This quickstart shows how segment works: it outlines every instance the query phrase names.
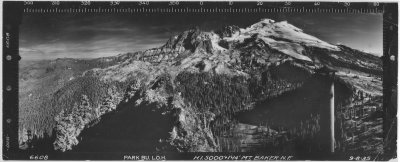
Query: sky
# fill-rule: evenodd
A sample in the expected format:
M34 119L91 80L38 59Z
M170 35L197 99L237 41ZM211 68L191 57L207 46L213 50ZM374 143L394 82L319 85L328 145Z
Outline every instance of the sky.
M239 13L220 13L216 14L196 13L191 14L185 13L158 13L156 14L75 14L24 15L20 29L20 54L23 60L51 59L62 58L94 58L112 56L124 53L140 51L161 46L171 37L195 26L199 26L202 31L215 31L227 25L236 25L242 28L249 26L257 22L263 18L273 19L277 21L287 21L297 27L301 28L304 32L327 42L334 44L340 43L356 49L371 53L378 56L382 55L383 47L383 18L381 14L354 14L332 13L288 13L284 14L280 13Z

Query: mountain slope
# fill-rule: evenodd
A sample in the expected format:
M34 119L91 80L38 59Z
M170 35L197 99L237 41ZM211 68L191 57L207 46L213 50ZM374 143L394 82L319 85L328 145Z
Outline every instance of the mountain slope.
M252 110L257 103L279 97L300 88L309 80L315 77L315 70L326 66L338 71L334 82L344 89L343 96L338 96L337 105L350 105L352 101L360 95L376 97L382 96L382 64L379 58L342 45L333 45L305 33L300 29L286 22L278 22L268 19L264 19L244 29L234 26L227 26L215 32L204 32L197 28L191 29L170 38L163 46L139 52L108 58L115 61L104 66L90 66L78 72L80 79L73 79L50 93L53 97L53 112L59 112L65 110L57 115L57 122L53 122L49 127L56 125L57 138L54 143L55 148L63 151L70 150L79 143L78 137L83 130L100 129L96 127L89 128L103 117L110 118L109 112L119 112L128 109L137 109L144 106L171 118L171 125L165 130L170 130L170 137L160 140L161 146L157 146L158 150L171 149L175 151L221 151L220 144L216 135L236 122L235 114L245 111ZM84 100L90 103L90 110L101 113L92 114L95 118L87 117L76 108L82 103L79 98L83 95L90 96ZM95 82L85 82L81 81L91 79ZM72 85L77 85L77 88L70 89ZM30 125L25 129L33 129ZM105 104L107 109L103 111ZM63 105L58 103L69 103ZM94 85L103 85L98 87Z
M53 129L55 126L54 116L58 114L62 109L63 101L57 102L56 101L60 93L66 87L72 87L73 84L78 85L82 82L91 81L95 80L91 78L87 79L84 78L80 78L84 71L94 68L102 68L114 65L126 58L130 54L125 54L117 57L101 58L88 60L63 58L64 59L35 61L23 61L20 63L19 74L19 126L20 141L26 141L28 137L26 135L28 130L31 130L34 136L43 137L50 135L51 137Z

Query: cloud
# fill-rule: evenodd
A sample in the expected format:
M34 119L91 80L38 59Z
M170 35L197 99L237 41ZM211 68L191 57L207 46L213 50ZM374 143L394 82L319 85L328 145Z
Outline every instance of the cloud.
M153 47L157 47L162 45L164 41L159 41L151 38L146 38L138 39L127 37L114 37L108 38L104 37L104 38L86 40L78 43L72 42L59 42L55 41L34 45L29 48L21 48L20 50L26 58L33 58L32 55L37 55L37 57L50 58L54 59L57 58L67 57L82 58L91 58L104 57L111 56L123 53L138 51L144 50Z
M21 53L27 58L49 58L54 59L60 57L66 57L89 58L110 56L129 52L140 51L160 46L166 42L168 38L194 26L198 26L203 30L210 31L226 25L237 25L241 27L245 27L265 17L282 20L285 20L301 28L306 32L328 42L336 43L340 42L354 48L366 50L377 51L381 50L382 38L378 35L382 33L379 24L380 19L379 15L365 15L361 16L356 14L352 15L334 14L329 13L325 14L299 14L293 15L280 13L275 15L270 14L251 16L243 14L237 15L190 15L186 14L178 15L162 15L158 14L138 15L86 15L82 16L70 15L28 15L24 16L21 28L20 38Z
M24 54L25 58L33 58L33 55L37 55L35 59L40 57L53 59L62 57L90 58L111 56L123 53L145 50L151 48L160 46L166 42L170 35L165 33L165 29L163 29L163 25L157 26L157 28L150 28L146 25L138 25L126 20L122 21L118 19L112 19L93 17L90 19L87 17L82 19L72 19L64 18L64 21L60 22L55 21L57 28L52 28L48 31L44 31L35 28L42 28L42 25L33 25L33 28L27 28L30 24L27 22L23 22L21 36L24 41L20 41L22 50L29 49L37 51L41 51L40 54L36 52L27 53L27 50ZM32 30L37 30L37 32L41 33L40 36L36 34L32 34Z
M19 47L19 55L20 55L22 60L34 60L43 59L47 56L46 55L43 51L35 49L25 48L21 47L20 49Z

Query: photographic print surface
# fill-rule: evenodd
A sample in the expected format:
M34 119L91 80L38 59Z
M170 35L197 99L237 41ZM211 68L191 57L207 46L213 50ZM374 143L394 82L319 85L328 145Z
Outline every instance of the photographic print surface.
M91 1L73 2L56 1L48 2L4 2L4 69L11 70L2 73L5 87L3 118L3 152L8 154L3 159L55 160L360 160L388 160L396 157L397 102L397 39L392 38L397 34L397 4L392 3L274 2L155 2L95 2Z

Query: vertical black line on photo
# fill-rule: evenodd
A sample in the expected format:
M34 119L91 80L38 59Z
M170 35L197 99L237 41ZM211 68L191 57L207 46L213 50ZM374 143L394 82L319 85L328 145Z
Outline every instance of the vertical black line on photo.
M15 159L15 156L18 151L18 84L18 61L20 60L19 51L19 26L21 22L23 5L23 1L16 2L7 1L3 3L3 77L3 136L3 159L6 160Z
M398 3L388 3L384 5L384 13L383 26L384 30L383 37L383 57L382 55L383 63L383 108L384 114L383 127L384 153L382 156L382 160L389 160L396 157L397 147L396 149L397 139L397 98L398 92L397 87L398 79L397 81L398 67Z

